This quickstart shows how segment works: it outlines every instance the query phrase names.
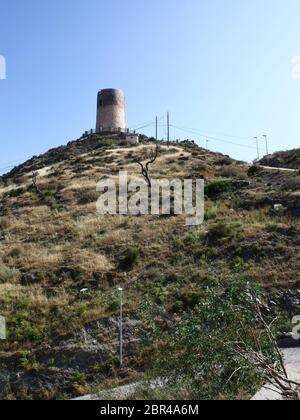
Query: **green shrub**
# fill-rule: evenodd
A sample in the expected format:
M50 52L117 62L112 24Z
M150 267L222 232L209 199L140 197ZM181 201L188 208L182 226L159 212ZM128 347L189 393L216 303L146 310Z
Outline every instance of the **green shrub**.
M20 279L21 275L19 271L15 269L10 268L5 265L0 261L0 283L17 283Z
M22 248L20 247L15 247L11 249L8 255L10 256L8 257L16 258L20 257L22 254Z
M76 392L82 395L86 392L87 388L87 382L86 377L84 372L81 372L79 369L75 371L69 380L69 385L72 391Z
M248 176L252 177L253 176L258 176L263 174L264 170L259 164L254 164L256 165L251 166L248 171Z
M230 224L223 222L219 222L215 224L214 224L209 227L207 235L208 239L212 241L217 240L224 238L228 238L233 236L234 230L232 224Z
M286 189L290 191L300 191L300 176L295 176L295 177L289 180L286 184Z
M193 288L188 288L184 287L186 288L181 289L179 293L177 295L177 300L175 304L175 307L177 307L182 310L186 310L191 309L200 303L204 295L203 290L195 287Z
M217 166L218 165L222 166L231 165L233 163L233 159L232 159L228 156L226 156L222 158L215 162Z
M216 219L218 215L219 211L219 209L217 205L209 205L211 206L206 206L205 211L205 219L206 221Z
M230 181L221 179L222 180L217 180L211 183L205 187L205 195L212 199L216 198L222 194L227 193L232 191L232 185Z
M140 249L137 247L131 247L127 249L125 256L122 261L121 264L124 268L128 268L131 269L138 261L140 257Z
M38 321L31 319L31 314L25 311L19 310L13 317L9 319L8 324L8 340L11 342L15 341L21 343L29 341L34 342L41 342L46 335L46 329L44 325L39 325Z
M24 350L19 353L19 367L22 369L26 371L33 371L38 372L39 368L39 364L38 364L34 355L29 351Z
M229 165L231 166L226 166L222 168L219 172L219 175L224 178L237 178L240 180L244 180L248 178L248 177L245 171L240 167L233 165Z
M113 313L115 313L120 307L120 296L119 296L116 294L115 294L110 297L107 307L107 310Z
M154 322L156 310L154 306L150 306L145 321L148 333L146 342L152 345L153 351L151 358L153 364L152 377L166 378L171 389L176 384L180 384L180 388L185 391L187 399L207 400L226 399L236 399L240 397L252 396L268 378L266 372L260 369L251 355L255 353L269 362L271 366L276 366L279 360L275 342L261 320L257 306L257 302L264 302L264 295L256 284L241 279L232 281L228 284L222 282L200 288L201 298L194 309L186 312L176 320L172 328L167 328L158 321ZM270 323L273 335L282 327L282 319L274 321L275 313L268 313L265 322ZM183 308L179 300L176 304L177 309Z
M9 194L9 195L11 198L15 198L20 196L24 194L25 193L25 189L21 187L10 191Z
M86 190L88 191L84 191L80 192L78 202L79 205L84 205L92 203L96 203L99 197L99 193L95 192L97 191L90 190Z

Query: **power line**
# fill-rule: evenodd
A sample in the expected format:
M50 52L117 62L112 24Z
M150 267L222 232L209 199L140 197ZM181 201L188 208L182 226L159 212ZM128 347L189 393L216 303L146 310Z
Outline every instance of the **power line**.
M210 137L210 135L232 138L241 140L245 140L249 141L249 137L244 137L233 135L222 133L214 132L210 132L206 130L202 129L193 128L189 127L184 127L182 126L180 127L189 130L196 131L203 135L207 137Z
M11 165L9 166L0 168L0 171L6 171L14 168L16 165Z
M140 130L144 128L150 127L155 125L156 120L154 119L149 121L148 121L144 123L142 123L138 125L137 124L135 128L132 129L135 130ZM164 120L164 116L160 116L162 117L157 117L158 122L160 122L163 118Z
M201 129L187 127L181 126L182 130L183 129L194 131L206 137L211 138L210 134L222 137L226 137L236 139L250 141L251 136L243 136L245 137L222 133L214 132L214 133ZM285 143L271 143L274 145L291 147L295 148L295 145L293 145ZM261 141L265 142L265 139L261 139L257 138L260 143ZM219 137L214 137L215 139L218 138L219 140Z
M154 122L152 122L150 123L136 128L134 128L135 131L150 127L154 125Z
M199 135L205 135L206 139L229 144L249 149L254 150L255 150L255 147L249 145L233 142L229 140L226 140L223 138L216 137L212 136L208 136L204 134L206 133L202 130L191 128L184 127L171 124L170 125L169 118L169 113L167 117L167 121L166 123L165 116L163 116L152 121L150 123L138 128L136 130L149 127L154 125L156 128L156 132L158 127L162 127L165 129L165 133L169 139L170 127L171 127L184 132ZM224 135L227 137L243 139L249 141L250 141L249 138L243 137L234 136L228 135ZM164 120L163 124L159 124L157 123L162 120Z
M221 133L218 134L223 137L223 138L214 136L210 135L206 135L210 132L200 129L187 127L170 124L170 117L168 112L167 117L167 121L165 115L161 116L149 121L139 125L133 130L141 130L145 128L155 127L156 134L155 132L156 138L158 138L158 127L164 128L165 136L167 136L168 140L170 139L170 127L172 127L183 132L190 133L196 135L205 137L207 141L211 140L228 144L253 150L255 151L256 147L248 145L235 142L225 139L224 137L243 140L250 141L250 137L244 137ZM26 161L28 157L16 161L0 163L0 166L8 164L9 166L0 167L0 171L6 171L11 169L15 167L19 163ZM264 141L266 146L266 151L268 155L269 153L268 135L263 135L261 139L255 137L257 144L257 150L259 156L259 142ZM282 146L295 147L295 145L281 144L279 145ZM275 145L277 144L273 143Z
M205 136L207 139L225 143L230 144L237 146L255 150L255 147L248 145L232 142L231 141L215 137L209 136ZM188 129L181 127L173 125L170 125L174 128L180 130L184 132L190 133L198 135L202 135L198 130L190 129Z
M31 158L29 157L25 157L21 159L15 161L5 162L0 163L0 171L5 170L7 170L15 167L16 165L16 164L24 162L29 159ZM7 166L1 166L3 165L9 165Z

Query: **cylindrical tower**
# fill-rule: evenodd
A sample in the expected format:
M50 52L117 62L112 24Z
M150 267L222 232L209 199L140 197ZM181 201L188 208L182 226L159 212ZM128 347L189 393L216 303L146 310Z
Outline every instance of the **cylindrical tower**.
M110 132L115 132L120 131L124 132L126 129L125 101L125 97L123 91L116 89L105 89L98 92L97 109L97 116L96 131L97 133Z

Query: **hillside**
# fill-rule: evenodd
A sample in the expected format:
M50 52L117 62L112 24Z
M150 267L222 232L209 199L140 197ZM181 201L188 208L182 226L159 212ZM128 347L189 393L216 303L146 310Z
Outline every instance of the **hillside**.
M293 149L295 150L291 150L282 152L277 152L271 155L265 156L260 162L261 164L266 166L283 168L296 169L300 169L300 149Z
M8 323L8 339L0 343L0 394L1 398L48 399L67 398L90 392L98 384L121 384L136 380L147 367L147 354L151 354L151 348L140 349L140 335L135 328L141 323L138 308L147 297L162 308L166 319L171 319L197 303L202 296L201 285L214 283L216 279L226 283L235 277L256 281L276 297L282 306L290 308L300 300L299 260L300 236L300 183L295 182L295 175L291 173L269 172L257 166L252 167L223 155L199 148L192 142L172 143L169 149L163 142L159 156L152 168L152 177L204 178L206 185L206 200L205 223L199 227L186 228L183 216L171 217L149 216L97 216L95 205L97 199L96 184L102 177L117 175L119 170L126 169L132 177L139 176L139 166L134 162L137 157L142 158L155 144L145 137L139 146L132 146L118 139L101 138L95 135L69 144L32 159L0 178L0 308ZM121 284L124 288L125 332L125 365L121 370L117 364L119 298L117 289ZM279 211L274 210L275 204L283 204ZM36 185L32 179L32 172L36 172Z

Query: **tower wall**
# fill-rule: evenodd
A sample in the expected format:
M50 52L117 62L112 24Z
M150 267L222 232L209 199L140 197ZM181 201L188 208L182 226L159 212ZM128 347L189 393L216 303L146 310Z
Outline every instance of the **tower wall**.
M96 131L97 133L106 132L115 132L120 130L124 132L126 129L125 99L123 91L116 89L106 89L99 91L98 95L97 104L97 114Z

